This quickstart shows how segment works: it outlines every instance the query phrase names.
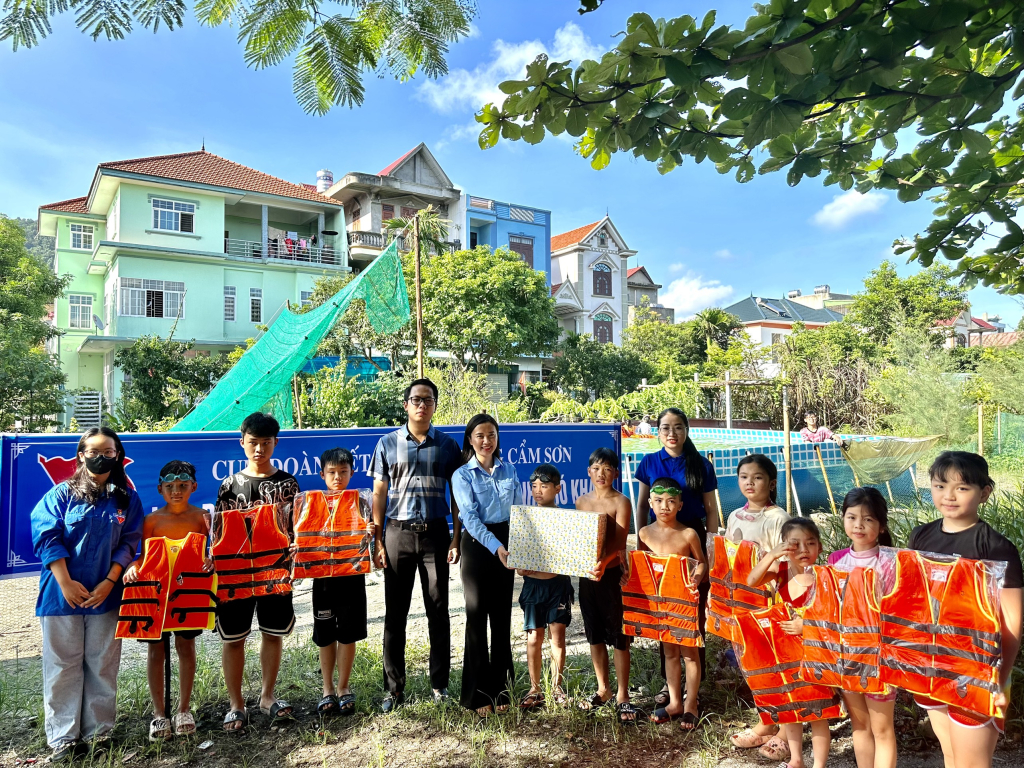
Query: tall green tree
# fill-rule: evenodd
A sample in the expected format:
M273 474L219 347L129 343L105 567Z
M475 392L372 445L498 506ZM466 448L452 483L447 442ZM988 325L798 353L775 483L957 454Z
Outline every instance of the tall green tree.
M619 397L636 389L644 378L652 378L655 370L652 364L644 359L635 351L599 342L589 334L579 334L571 333L561 340L556 349L553 369L549 382L564 394L582 402L588 401L592 395L595 399Z
M55 423L55 417L63 411L63 397L61 389L66 380L56 359L45 350L44 343L60 333L46 318L49 308L70 282L70 276L59 277L26 251L24 233L16 221L0 216L0 376L4 389L0 402L0 431L12 429L16 421L20 420L25 430L41 430Z
M865 330L875 342L886 344L902 327L928 331L939 321L954 318L967 306L967 294L960 280L955 279L953 270L944 265L938 264L904 278L899 276L893 263L887 260L871 272L864 282L864 289L856 295L847 317L849 321ZM943 338L936 333L932 338L937 342Z
M645 298L635 310L632 321L622 332L622 349L635 353L652 366L651 384L690 377L697 366L705 360L705 349L692 330L692 322L673 324L666 323L655 310L650 308Z
M902 202L931 195L938 206L925 232L897 242L897 250L928 266L940 255L955 262L958 274L1017 293L1024 291L1024 231L1016 220L1024 171L1024 112L1017 106L1024 93L1024 4L1016 0L771 0L757 5L743 26L718 25L712 9L700 21L689 15L655 20L646 13L631 14L614 47L597 61L587 60L575 68L539 55L520 78L499 84L506 97L501 104L487 104L478 115L481 148L493 147L501 138L539 144L547 134L575 136L577 151L597 169L606 167L615 153L627 152L653 163L665 174L686 160L707 161L745 183L758 175L786 170L790 186L812 176L845 190L892 190ZM595 10L600 0L582 0L581 11Z
M447 74L446 56L449 45L467 36L477 9L474 0L338 0L330 5L308 0L290 2L226 0L194 0L193 11L198 23L212 28L226 24L237 28L247 65L258 70L293 59L293 88L297 101L307 113L324 114L336 105L359 106L364 100L363 74L390 75L403 82L421 71L432 79ZM37 45L52 32L51 19L63 13L75 12L77 26L93 39L121 40L138 27L154 32L182 27L189 8L186 0L4 0L0 6L0 40L9 40L14 50Z
M693 334L702 342L705 353L714 345L726 350L732 341L733 335L743 327L739 319L720 308L712 307L701 311L696 314L690 327Z
M14 218L13 220L20 226L25 236L25 244L26 250L48 269L52 271L54 267L55 251L55 238L38 234L37 221L30 218Z

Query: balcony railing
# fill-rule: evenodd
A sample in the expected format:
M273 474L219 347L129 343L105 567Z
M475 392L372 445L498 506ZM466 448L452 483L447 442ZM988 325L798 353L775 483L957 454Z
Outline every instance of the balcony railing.
M380 249L382 250L390 243L393 238L387 233L367 231L347 231L348 243L350 247L356 247L360 246ZM398 246L399 250L406 250L406 242L404 236L398 236Z
M493 210L495 206L495 201L490 199L472 196L469 196L469 206L473 208L488 210Z
M337 253L334 246L330 244L311 245L307 240L304 246L301 240L291 242L274 240L269 241L264 255L262 243L232 238L224 238L224 253L235 257L257 261L269 259L330 265L341 265L343 256Z

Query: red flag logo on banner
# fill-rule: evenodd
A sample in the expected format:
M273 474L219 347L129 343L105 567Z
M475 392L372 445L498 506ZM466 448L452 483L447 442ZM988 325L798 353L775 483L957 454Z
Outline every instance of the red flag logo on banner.
M46 459L41 453L37 457L39 463L50 479L54 486L70 479L74 473L77 465L77 457L66 458L58 456ZM125 457L122 466L126 467L133 462L132 458ZM128 483L130 488L135 489L134 484L129 476Z

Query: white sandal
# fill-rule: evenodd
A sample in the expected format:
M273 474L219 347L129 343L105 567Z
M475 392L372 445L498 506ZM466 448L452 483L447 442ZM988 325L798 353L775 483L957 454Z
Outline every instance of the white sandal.
M173 735L171 721L165 717L156 717L150 722L149 735L149 742L155 742L169 738Z
M196 731L196 725L194 715L189 711L184 713L180 712L175 714L173 718L174 736L187 736L194 735Z

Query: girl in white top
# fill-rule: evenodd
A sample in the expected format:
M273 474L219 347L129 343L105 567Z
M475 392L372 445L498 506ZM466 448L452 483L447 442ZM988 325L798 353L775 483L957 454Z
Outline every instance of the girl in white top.
M737 469L739 487L747 502L744 506L734 511L729 515L724 536L735 544L745 539L756 543L765 554L781 545L781 532L783 524L791 518L784 510L776 505L776 495L778 471L776 466L765 454L749 454L740 460ZM759 723L751 728L732 734L731 741L737 748L746 749L758 748L761 755L777 762L788 760L790 755L788 743L779 736L777 727Z

